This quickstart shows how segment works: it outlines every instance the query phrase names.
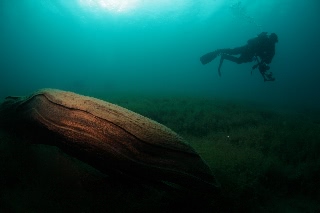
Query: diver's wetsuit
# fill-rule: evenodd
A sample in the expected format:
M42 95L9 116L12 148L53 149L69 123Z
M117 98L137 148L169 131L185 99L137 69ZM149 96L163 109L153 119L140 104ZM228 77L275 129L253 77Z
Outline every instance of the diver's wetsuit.
M238 64L245 63L253 61L256 56L260 58L259 64L270 64L275 54L275 44L278 40L277 41L277 36L273 33L269 36L265 32L258 35L258 37L248 40L246 45L239 47L235 48L219 49L215 51L208 53L204 55L200 58L202 64L206 64L210 62L215 59L219 55L221 55L220 63L218 69L220 77L221 75L220 70L224 59L234 62ZM238 57L232 56L234 55L241 55Z

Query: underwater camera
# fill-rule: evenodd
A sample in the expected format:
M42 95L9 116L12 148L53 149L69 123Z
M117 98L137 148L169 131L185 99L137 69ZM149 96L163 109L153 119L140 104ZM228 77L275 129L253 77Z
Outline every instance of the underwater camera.
M263 62L259 62L259 63L253 66L252 69L253 70L257 68L257 66L259 70L264 79L264 81L275 81L275 77L274 79L272 72L268 72L269 69L270 71L270 66Z
M275 78L271 75L273 75L272 72L267 73L269 72L267 71L270 70L270 66L269 66L265 63L260 63L259 66L259 70L262 75L264 79L264 81L275 81Z

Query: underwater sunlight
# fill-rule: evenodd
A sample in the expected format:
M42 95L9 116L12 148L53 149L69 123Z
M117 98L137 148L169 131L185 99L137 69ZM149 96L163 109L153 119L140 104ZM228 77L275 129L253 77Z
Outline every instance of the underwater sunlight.
M156 213L179 212L229 212L320 213L320 77L319 66L320 36L320 0L82 0L0 0L0 212L101 212L116 213L149 212Z
M174 17L180 16L191 11L197 11L202 14L207 14L217 10L216 9L223 3L214 1L203 1L199 3L191 0L178 0L174 1L166 0L156 0L152 1L134 0L77 0L76 4L83 10L93 15L101 17L101 16L106 14L119 15L125 15L149 17L158 17L161 15L170 13L171 14L175 14ZM62 4L71 4L69 3L61 1Z
M140 0L79 0L78 2L80 6L93 12L106 12L121 13L125 13L134 9L140 4Z

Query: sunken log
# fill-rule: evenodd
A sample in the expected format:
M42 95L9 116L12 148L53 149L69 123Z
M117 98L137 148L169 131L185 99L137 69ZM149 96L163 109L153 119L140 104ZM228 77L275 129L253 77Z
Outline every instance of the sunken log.
M111 103L94 98L55 89L42 89L26 97L7 97L0 107L0 127L12 129L17 134L26 135L30 138L32 143L45 144L56 146L68 154L86 163L107 174L119 174L138 179L172 183L182 187L197 190L209 189L214 190L218 189L215 179L207 165L191 146L186 143L180 136L165 126L143 116Z

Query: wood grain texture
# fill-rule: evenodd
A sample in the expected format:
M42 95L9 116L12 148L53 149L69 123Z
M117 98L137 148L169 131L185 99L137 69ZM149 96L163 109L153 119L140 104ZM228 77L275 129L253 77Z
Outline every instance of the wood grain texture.
M124 174L134 178L158 181L167 181L191 189L200 189L210 188L214 190L218 188L215 179L206 163L202 159L180 136L165 126L143 116L116 105L97 99L69 92L53 89L42 89L27 97L8 97L0 108L0 126L13 129L18 133L27 134L32 138L32 142L53 145L58 147L65 152L108 174Z

